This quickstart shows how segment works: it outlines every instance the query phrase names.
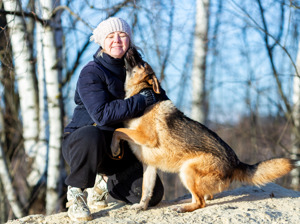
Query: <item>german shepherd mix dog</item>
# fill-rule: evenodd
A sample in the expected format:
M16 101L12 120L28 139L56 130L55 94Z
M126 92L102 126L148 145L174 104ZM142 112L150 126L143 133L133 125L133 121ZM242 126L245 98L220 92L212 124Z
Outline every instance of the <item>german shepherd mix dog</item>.
M258 163L254 165L249 165L239 161L234 151L215 133L203 125L187 117L180 111L176 108L170 100L158 101L153 105L148 107L142 116L125 122L125 128L120 128L115 130L111 146L111 150L114 157L120 154L119 142L122 140L128 141L134 154L144 164L144 170L142 196L140 203L133 205L133 209L146 209L153 192L157 169L167 172L179 173L182 182L192 195L192 202L174 209L179 212L190 212L205 207L205 196L211 196L222 191L227 188L232 181L236 180L257 185L262 185L272 181L288 173L294 168L300 166L300 161L283 158L272 159ZM140 63L134 67L126 68L127 74L125 86L126 98L130 97L138 93L143 89L148 88L152 88L156 94L160 94L161 90L160 85L151 67L146 63Z

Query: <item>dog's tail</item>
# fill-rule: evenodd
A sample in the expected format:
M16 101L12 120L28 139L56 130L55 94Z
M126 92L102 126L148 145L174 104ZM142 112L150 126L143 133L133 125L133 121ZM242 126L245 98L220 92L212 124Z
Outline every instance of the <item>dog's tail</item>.
M234 170L232 179L251 184L258 185L263 185L276 179L279 178L288 173L293 169L297 167L300 167L300 161L298 160L294 160L283 158L275 158L277 159L272 159L261 162L254 165L250 165L240 162L238 166Z

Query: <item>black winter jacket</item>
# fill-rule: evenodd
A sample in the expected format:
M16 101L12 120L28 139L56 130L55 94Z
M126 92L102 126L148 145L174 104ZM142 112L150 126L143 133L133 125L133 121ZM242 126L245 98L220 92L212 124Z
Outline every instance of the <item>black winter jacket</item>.
M107 129L120 127L122 122L128 119L141 115L146 107L145 99L142 95L138 94L129 98L124 100L125 95L124 88L124 84L126 76L123 59L115 59L104 53L101 57L99 53L101 49L100 47L94 55L94 60L89 62L82 70L78 79L74 98L76 105L71 122L65 127L65 132L72 132L78 128L96 123L99 128Z

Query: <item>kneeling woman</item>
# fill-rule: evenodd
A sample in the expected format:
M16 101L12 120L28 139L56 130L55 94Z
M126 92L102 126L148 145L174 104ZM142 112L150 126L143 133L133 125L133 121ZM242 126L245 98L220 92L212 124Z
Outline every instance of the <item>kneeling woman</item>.
M101 46L94 55L94 60L88 63L82 70L78 79L74 98L76 105L71 122L65 128L65 133L63 141L63 155L70 168L70 173L65 182L68 186L67 198L68 216L75 221L83 221L92 220L90 208L99 208L107 205L107 198L108 192L113 198L130 203L138 203L141 197L143 169L141 164L132 153L125 141L121 146L123 152L121 157L116 159L111 156L110 145L113 132L116 128L121 127L123 121L142 115L146 107L156 102L155 93L150 89L144 92L125 99L124 84L126 76L124 61L128 49L134 48L131 38L131 30L127 22L120 18L112 17L100 23L93 33L91 39ZM164 191L161 181L158 177L150 205L154 206L161 201Z

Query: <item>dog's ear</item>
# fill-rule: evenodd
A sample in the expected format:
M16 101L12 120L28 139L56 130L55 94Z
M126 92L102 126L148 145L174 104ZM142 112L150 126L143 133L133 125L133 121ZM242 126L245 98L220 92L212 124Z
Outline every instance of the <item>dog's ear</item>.
M155 75L153 73L151 80L150 78L148 82L151 86L152 85L153 90L156 94L160 94L161 92L160 93L160 88L159 83Z
M154 92L158 94L162 93L160 92L160 88L159 83L151 66L146 62L144 62L144 66L143 66L145 70L145 72L149 75L149 79L147 80L150 86L151 85L152 87Z

